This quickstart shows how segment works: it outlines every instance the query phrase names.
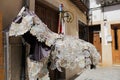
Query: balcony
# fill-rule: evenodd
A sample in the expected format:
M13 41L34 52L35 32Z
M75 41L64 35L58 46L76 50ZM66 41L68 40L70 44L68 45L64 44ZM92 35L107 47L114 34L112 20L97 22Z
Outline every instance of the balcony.
M120 4L120 0L101 0L101 4L103 7L108 6L110 6Z
M89 0L69 0L72 2L84 13L88 12L89 8Z

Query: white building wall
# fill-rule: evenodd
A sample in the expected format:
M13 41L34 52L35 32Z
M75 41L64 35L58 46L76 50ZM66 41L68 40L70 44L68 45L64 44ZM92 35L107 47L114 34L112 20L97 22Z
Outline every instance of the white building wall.
M101 7L100 4L97 3L96 0L89 0L92 1L90 3L90 7L92 14L91 12L92 18L93 23L94 22L97 21L101 21L105 19L107 19L107 21L111 21L120 20L120 16L119 18L120 14L120 4L118 5L105 7Z
M103 20L103 16L102 18L103 15L101 9L97 9L99 10L93 10L92 13L92 21L95 22L95 21L99 21Z
M99 1L101 0L90 0L90 17L91 15L90 20L91 18L90 22L91 21L90 25L94 25L99 24L101 25L101 31L102 47L102 65L105 66L112 66L112 47L111 42L107 42L107 36L111 36L111 24L113 24L120 23L120 3L119 5L115 5L106 7L101 7L100 3ZM107 28L107 33L106 35L106 32L105 32ZM106 19L108 21L103 21ZM108 27L106 28L105 29L105 26Z
M99 0L90 0L90 8L100 7L102 5L99 4Z
M120 5L116 5L114 6L105 7L104 10L104 16L106 16L107 20L110 21L120 20Z

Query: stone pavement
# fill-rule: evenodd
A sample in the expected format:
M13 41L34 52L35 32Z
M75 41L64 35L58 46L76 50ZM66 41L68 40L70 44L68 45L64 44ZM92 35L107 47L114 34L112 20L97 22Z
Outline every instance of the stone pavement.
M96 69L88 70L83 71L77 78L73 79L74 80L120 80L120 66L115 66L117 67L97 67Z

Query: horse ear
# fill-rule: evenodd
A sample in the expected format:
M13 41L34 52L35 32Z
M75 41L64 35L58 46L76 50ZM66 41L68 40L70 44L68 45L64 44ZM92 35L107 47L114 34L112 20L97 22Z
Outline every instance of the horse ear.
M22 14L25 10L25 7L22 7L22 8L18 14L16 18L15 16L15 20L14 18L13 22L18 23L20 23L22 19Z
M21 16L23 12L24 12L26 8L24 7L22 7L22 8L18 14L17 16Z

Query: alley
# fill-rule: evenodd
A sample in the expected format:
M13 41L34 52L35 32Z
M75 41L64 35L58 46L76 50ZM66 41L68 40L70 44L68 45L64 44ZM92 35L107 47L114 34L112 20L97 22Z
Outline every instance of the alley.
M96 69L88 70L85 71L79 76L75 79L73 80L120 80L120 65L119 67L117 66L115 67L101 67L103 68L100 67Z

